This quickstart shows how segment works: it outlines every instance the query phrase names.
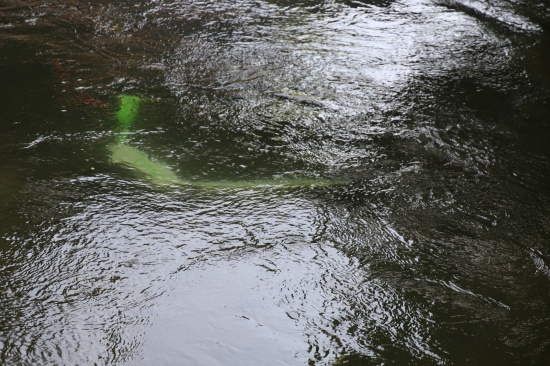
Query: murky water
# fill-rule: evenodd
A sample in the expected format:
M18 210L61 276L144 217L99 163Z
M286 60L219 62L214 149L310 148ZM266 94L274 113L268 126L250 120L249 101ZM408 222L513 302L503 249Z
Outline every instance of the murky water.
M133 0L115 1L3 1L0 10L0 365L548 365L550 359L550 5L546 0L242 1ZM172 170L187 185L165 185L111 158L109 147L116 138L116 114L120 93L141 97L139 113L125 144Z

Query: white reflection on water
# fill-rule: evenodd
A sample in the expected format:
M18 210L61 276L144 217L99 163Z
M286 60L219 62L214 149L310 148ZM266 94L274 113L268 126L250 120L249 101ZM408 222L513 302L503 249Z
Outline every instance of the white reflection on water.
M56 205L65 208L55 217L37 225L26 244L13 236L12 245L21 245L17 255L24 257L13 274L13 291L17 293L20 313L25 319L11 318L8 348L18 347L21 358L65 362L144 363L179 364L184 361L199 365L232 364L252 365L301 364L308 359L332 359L345 350L358 350L374 356L372 343L381 336L405 347L417 357L438 358L429 348L429 313L403 299L390 284L371 277L367 266L347 256L322 235L327 218L315 200L301 194L266 189L231 191L184 190L171 192L148 191L142 186L104 178L57 182L56 192L95 192L69 207L62 201ZM363 246L387 244L386 252L404 244L393 240L385 222L373 219L367 223L372 236L361 238ZM55 193L47 188L43 190L45 200L56 200Z
M487 28L475 18L429 1L395 2L386 8L373 7L356 9L343 6L312 14L304 10L295 10L286 14L279 8L250 8L252 13L277 20L266 24L243 21L241 32L227 34L214 31L186 36L166 61L166 84L179 99L181 119L211 131L230 129L246 134L246 145L253 154L260 155L262 151L275 152L275 159L283 157L323 167L326 171L347 169L368 157L372 161L383 159L384 152L380 148L368 149L373 136L387 134L417 144L418 139L435 139L435 144L444 146L444 154L459 164L470 164L481 170L492 160L490 145L468 141L458 145L445 131L431 133L433 124L451 124L460 115L439 117L447 112L431 91L432 84L428 80L479 77L498 83L500 89L513 88L502 77L502 68L510 64L515 56L511 41ZM201 141L189 150L197 155L213 153L195 146L208 143ZM269 140L259 139L257 134L271 133ZM221 139L223 144L224 133L203 138ZM272 32L267 37L266 28ZM473 165L471 155L476 155Z

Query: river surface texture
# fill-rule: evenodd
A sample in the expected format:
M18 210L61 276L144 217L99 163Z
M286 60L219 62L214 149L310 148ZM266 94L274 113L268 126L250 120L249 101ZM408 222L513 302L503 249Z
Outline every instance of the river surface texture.
M222 0L30 1L0 0L0 365L196 365L200 366L345 365L550 365L550 3L546 0ZM123 100L137 103L123 130L117 122ZM154 173L138 167L126 154L153 168L163 167Z

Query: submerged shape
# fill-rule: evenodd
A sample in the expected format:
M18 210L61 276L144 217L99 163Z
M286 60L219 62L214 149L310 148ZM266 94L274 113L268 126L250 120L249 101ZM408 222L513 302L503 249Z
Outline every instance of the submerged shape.
M272 180L228 181L224 180L218 181L190 181L179 179L173 170L159 162L151 160L146 153L136 148L124 143L116 143L109 146L111 153L111 160L115 163L123 164L137 171L146 176L154 183L158 185L178 185L193 186L198 188L211 189L240 189L270 187L268 188L301 187L316 187L340 184L336 181L309 178L305 178L282 180Z
M161 163L153 161L143 152L138 149L128 145L125 142L127 136L121 133L128 132L138 114L139 110L140 98L132 95L120 95L120 108L116 114L119 134L117 136L118 142L110 146L111 158L113 162L127 165L145 174L158 184L172 184L178 182L178 178L173 171Z
M156 184L161 185L171 185L175 184L184 185L192 185L196 187L217 189L230 188L282 187L325 186L338 183L332 181L319 179L303 178L287 180L262 180L240 181L201 181L193 182L179 179L171 169L159 162L151 160L146 153L126 143L127 137L124 133L129 132L133 122L137 116L139 111L140 97L129 95L120 95L120 107L116 115L118 126L117 143L111 145L109 148L111 152L111 160L115 163L123 164L145 175Z
M175 174L172 170L160 163L152 161L146 154L138 149L123 143L115 143L110 146L109 149L112 153L111 158L113 162L123 164L133 168L145 174L157 184L172 184L180 182Z
M119 132L128 132L132 125L139 111L140 98L136 96L130 95L122 95L119 97L120 101L120 108L116 114L118 127Z

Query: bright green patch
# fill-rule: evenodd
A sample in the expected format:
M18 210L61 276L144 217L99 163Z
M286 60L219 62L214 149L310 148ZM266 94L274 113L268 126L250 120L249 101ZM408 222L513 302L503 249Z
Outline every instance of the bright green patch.
M138 96L126 95L119 95L120 107L116 114L118 130L120 133L128 132L137 116L139 111L140 98Z

